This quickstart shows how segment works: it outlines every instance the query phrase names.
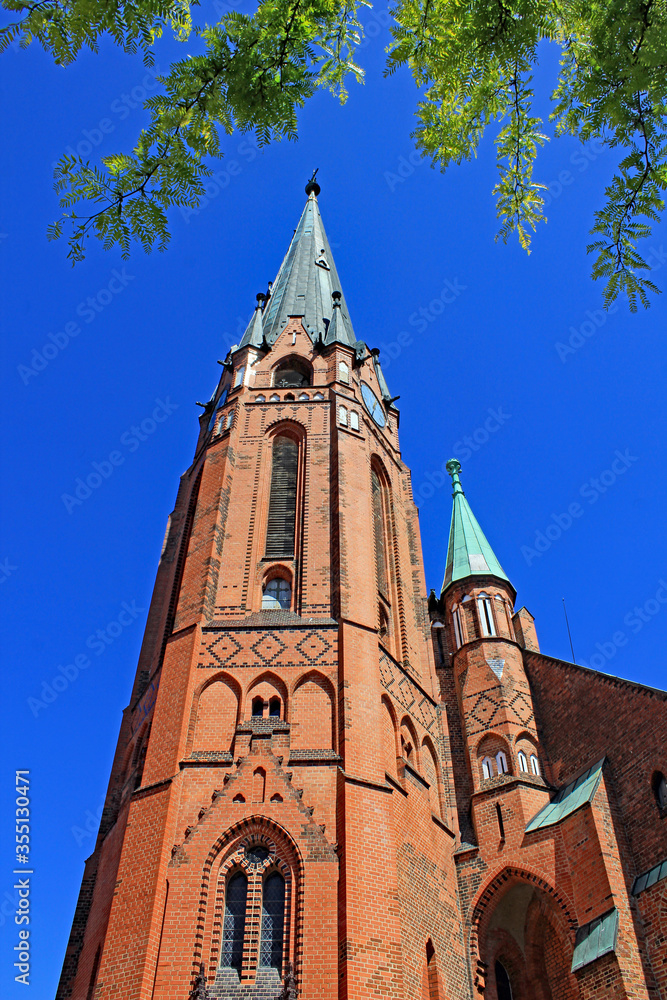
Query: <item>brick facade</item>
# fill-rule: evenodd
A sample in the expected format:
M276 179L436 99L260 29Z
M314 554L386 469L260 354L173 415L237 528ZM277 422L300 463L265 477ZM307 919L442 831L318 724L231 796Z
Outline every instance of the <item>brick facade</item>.
M506 1000L505 976L516 1000L597 1000L603 998L667 998L667 880L658 879L633 896L635 878L667 858L666 809L656 800L657 776L667 773L665 695L541 655L532 617L525 607L515 613L512 585L494 577L460 580L427 609L417 512L398 443L398 412L385 393L375 356L357 344L316 341L304 316L290 316L272 345L246 343L229 354L218 391L203 416L194 461L183 477L167 530L132 695L123 719L97 844L86 868L57 996L61 1000L186 1000L190 997L325 1000L475 1000ZM276 439L287 437L296 460L293 484L293 550L277 558L266 555ZM526 829L560 790L601 760L587 799L543 827ZM616 936L605 952L594 937L600 919L613 910ZM384 427L373 420L360 394L363 383L384 404ZM487 637L478 615L482 596L490 600L496 633ZM301 386L281 386L278 374L291 366L305 373ZM290 593L281 606L266 599L273 580ZM452 622L452 607L460 607L462 633L457 639ZM269 905L268 882L274 875L278 902ZM233 903L233 878L242 902Z

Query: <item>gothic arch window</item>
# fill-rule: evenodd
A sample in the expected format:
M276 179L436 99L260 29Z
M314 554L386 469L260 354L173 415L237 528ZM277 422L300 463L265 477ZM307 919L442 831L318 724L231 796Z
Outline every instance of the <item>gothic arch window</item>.
M350 428L355 431L359 431L360 427L359 420L359 414L355 411L350 411Z
M339 424L342 426L347 427L348 423L348 411L342 404L339 408Z
M266 540L266 558L293 558L295 553L297 497L299 446L295 438L282 434L275 437L272 450L272 464L270 493Z
M514 1000L510 979L507 971L500 961L495 961L495 967L496 989L498 1000Z
M519 771L528 773L528 763L526 755L521 749L518 753L518 757Z
M537 776L540 776L540 770L538 758L535 754L531 754L530 759L530 764L532 773Z
M344 383L349 384L349 367L344 361L340 361L338 366L339 374L339 381Z
M293 844L280 838L274 841L272 832L258 829L232 844L219 870L215 907L216 915L210 932L210 968L235 969L243 982L256 985L259 992L269 987L271 996L275 995L273 984L278 985L290 960L294 961L297 922L293 907L295 884L300 868ZM253 778L264 778L263 769L257 769ZM274 795L272 801L280 801L280 796Z
M222 967L235 969L240 973L243 961L243 946L244 942L248 883L247 875L239 871L234 874L228 879L226 888L223 932L220 963Z
M282 973L283 959L283 948L285 901L285 880L279 872L273 871L264 879L262 898L262 913L259 966L263 968L274 968Z
M496 762L498 774L500 775L508 773L508 768L507 757L503 751L498 751L496 755Z
M492 778L494 774L493 765L493 760L489 757L485 757L482 762L482 773L485 780Z
M269 702L269 717L274 718L280 718L281 712L281 703L280 698L276 697L272 697Z
M381 594L387 598L389 597L389 584L387 538L387 507L388 503L387 488L376 469L371 468L371 487L374 541L375 545L375 559L377 587Z
M463 643L462 634L460 612L458 606L454 604L452 611L452 620L456 645L456 648L459 649Z
M262 697L255 697L252 701L252 717L262 717L264 710L264 701Z
M487 594L481 593L478 597L477 604L482 636L487 637L492 637L496 635L496 630L491 599Z

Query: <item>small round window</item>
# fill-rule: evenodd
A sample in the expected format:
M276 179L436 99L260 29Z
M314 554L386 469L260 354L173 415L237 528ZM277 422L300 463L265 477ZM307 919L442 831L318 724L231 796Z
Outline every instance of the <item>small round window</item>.
M245 854L248 861L253 864L260 865L267 860L269 856L269 852L267 848L261 845L254 845L253 847L247 848Z
M262 609L282 609L289 610L291 603L291 588L289 582L281 578L274 578L267 583L262 600Z

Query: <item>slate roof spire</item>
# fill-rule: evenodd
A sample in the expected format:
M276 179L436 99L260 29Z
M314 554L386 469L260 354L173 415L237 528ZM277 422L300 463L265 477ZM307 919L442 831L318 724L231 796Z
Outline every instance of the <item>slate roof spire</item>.
M255 310L241 341L238 347L252 346L260 348L264 347L264 335L263 328L262 313L267 297L262 293L258 293L256 297L257 303Z
M341 284L323 224L317 199L321 188L315 179L316 170L306 187L308 199L289 247L272 288L270 297L262 315L263 336L268 347L272 346L286 325L290 316L302 316L304 325L313 342L340 343L356 349L357 343L344 295L340 293L340 308L334 309L333 292L341 292ZM249 343L247 330L241 345Z
M472 576L493 576L510 583L509 579L503 570L473 513L464 494L460 479L461 464L455 459L450 459L445 466L453 481L453 507L450 531L445 575L442 589L442 593L454 582Z

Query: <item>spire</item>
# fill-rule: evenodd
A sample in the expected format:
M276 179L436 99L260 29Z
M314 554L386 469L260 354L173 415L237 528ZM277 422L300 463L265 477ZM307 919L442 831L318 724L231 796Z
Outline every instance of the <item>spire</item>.
M239 348L248 346L252 346L261 348L264 344L264 337L262 315L262 311L267 297L262 293L258 293L256 297L257 299L257 305L246 330L240 343Z
M509 583L508 579L482 531L465 497L460 478L461 465L457 460L453 459L446 463L446 468L452 479L453 485L453 508L449 539L446 568L442 591L444 592L452 583L470 576L495 576Z
M287 323L289 316L302 315L304 325L313 342L340 343L356 348L356 340L344 296L340 293L339 307L334 309L333 293L341 290L341 285L321 217L317 200L320 189L314 174L306 187L308 199L295 233L272 288L272 292L262 317L263 333L267 345L271 347Z

